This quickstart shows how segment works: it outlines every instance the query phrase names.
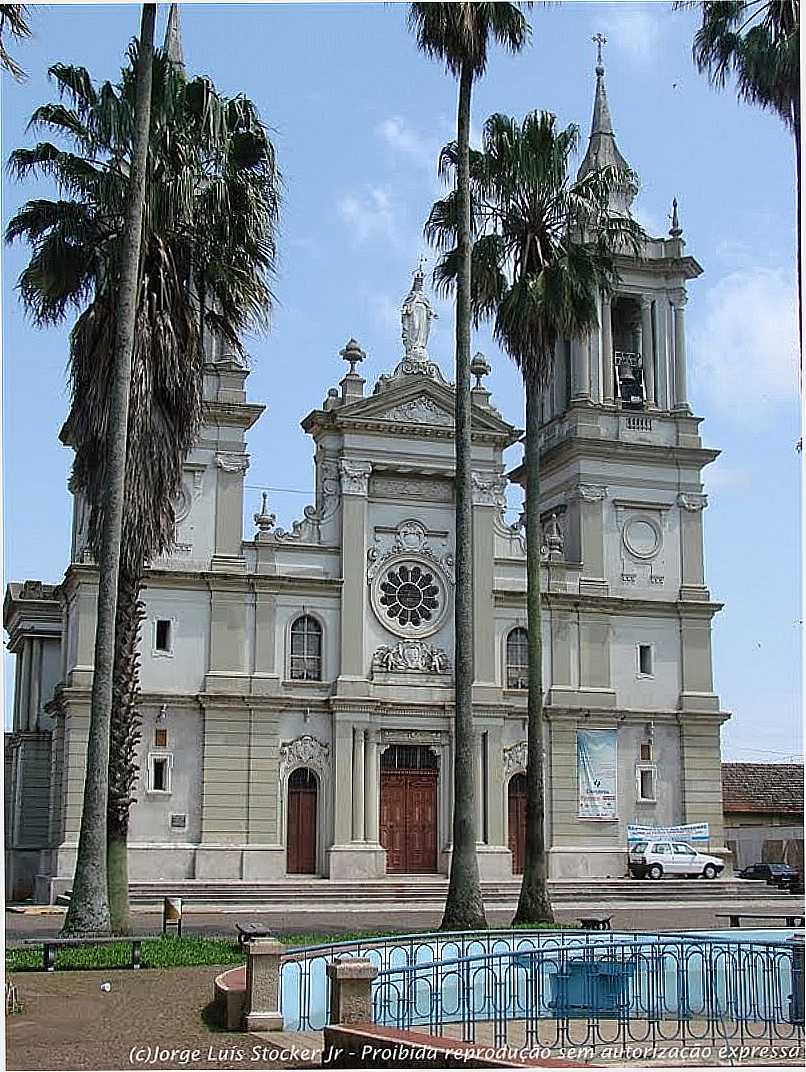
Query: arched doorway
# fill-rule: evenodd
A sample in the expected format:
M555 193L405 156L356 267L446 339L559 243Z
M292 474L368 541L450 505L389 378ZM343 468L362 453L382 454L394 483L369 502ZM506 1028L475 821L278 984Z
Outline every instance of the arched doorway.
M434 873L437 869L437 790L438 764L436 754L426 746L392 745L384 751L381 757L380 812L380 840L387 853L386 873Z
M508 787L508 827L509 847L512 853L513 873L522 873L524 869L526 834L526 815L527 783L525 773L516 773L510 780Z
M312 770L303 767L295 769L291 774L288 781L287 861L287 873L292 874L316 874L317 822L317 802L318 788L316 776Z

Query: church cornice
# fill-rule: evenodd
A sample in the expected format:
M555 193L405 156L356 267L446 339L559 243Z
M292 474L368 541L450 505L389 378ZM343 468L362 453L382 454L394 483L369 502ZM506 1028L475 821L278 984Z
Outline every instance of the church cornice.
M212 422L240 427L247 431L252 427L266 410L266 406L261 404L241 402L226 402L205 400L203 404L203 423Z
M571 458L593 458L611 461L618 459L656 464L660 458L667 466L669 462L678 462L689 467L693 465L700 469L716 460L722 454L719 450L701 447L643 443L605 438L595 438L576 435L570 435L547 446L541 457L541 476L544 477L563 465ZM525 478L525 466L520 464L506 474L510 481L521 483L521 477Z
M543 605L550 609L590 612L600 614L646 614L653 617L697 617L710 620L723 609L724 603L704 600L655 600L637 597L582 595L577 592L542 591L541 598ZM495 607L522 610L526 607L526 592L496 588L492 594Z

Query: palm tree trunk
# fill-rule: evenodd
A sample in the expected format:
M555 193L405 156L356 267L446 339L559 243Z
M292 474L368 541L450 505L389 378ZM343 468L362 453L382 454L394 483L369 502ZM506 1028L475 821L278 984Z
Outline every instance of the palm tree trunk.
M142 12L137 77L134 141L120 267L119 313L117 321L107 443L108 482L99 556L99 581L93 679L81 825L72 896L63 929L64 934L107 934L110 929L106 852L108 769L118 580L123 515L129 393L136 311L150 113L155 4L144 4Z
M107 815L107 876L112 933L128 935L130 924L128 885L128 835L130 808L134 800L133 794L138 774L137 749L140 739L140 720L138 708L140 655L138 649L141 623L145 613L144 605L140 599L141 579L121 569L118 598L115 649L115 662L108 776L109 787Z
M460 73L457 127L458 157L457 179L460 219L458 246L461 265L457 280L456 303L456 414L455 418L456 494L455 688L453 847L447 896L441 927L446 930L465 930L486 928L486 921L481 891L477 852L476 799L472 697L474 676L473 565L473 530L471 462L471 404L470 383L471 315L470 294L471 272L471 229L469 163L469 135L473 73L469 64L465 62Z
M528 646L528 732L526 837L524 871L518 907L513 924L553 922L553 915L548 894L544 821L543 734L543 691L540 572L541 565L540 486L540 417L541 391L539 384L530 377L525 379L526 407L526 440L525 455L526 477L527 602Z

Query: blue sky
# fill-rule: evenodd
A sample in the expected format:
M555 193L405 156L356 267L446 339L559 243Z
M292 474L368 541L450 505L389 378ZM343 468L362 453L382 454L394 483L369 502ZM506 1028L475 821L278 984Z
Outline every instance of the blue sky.
M650 232L665 233L671 198L677 195L687 248L706 270L688 289L690 394L706 443L724 451L705 476L710 505L705 515L708 584L725 607L713 627L716 686L732 718L723 731L725 758L771 760L794 756L801 751L800 685L801 605L799 412L795 336L794 166L791 139L777 119L709 87L690 61L696 13L663 3L564 3L532 9L533 45L517 58L495 51L474 96L474 131L495 110L517 115L542 107L588 131L594 86L592 33L605 32L608 95L620 149L643 180L635 211ZM353 334L369 355L361 371L371 383L400 356L398 309L423 246L421 225L439 188L435 172L436 151L453 133L456 85L437 65L418 54L401 4L193 5L181 8L187 69L210 75L221 92L252 97L273 134L286 184L277 307L271 336L251 340L250 396L269 405L251 438L246 515L255 512L264 486L281 525L288 526L311 498L312 445L297 423L345 373L338 352ZM13 290L26 251L5 248L3 262L5 579L60 580L69 551L70 498L65 489L71 457L56 438L66 411L66 330L36 331L25 321ZM31 142L24 125L36 105L53 98L45 70L56 60L86 65L96 79L115 78L140 16L136 5L39 6L33 15L34 40L16 49L31 78L21 86L2 76L2 153ZM516 373L483 330L475 341L494 366L488 384L503 415L522 427L522 398ZM441 302L430 348L447 373L452 368L451 308ZM51 194L45 184L22 187L2 174L3 222L26 197ZM161 36L167 8L160 4L158 30Z

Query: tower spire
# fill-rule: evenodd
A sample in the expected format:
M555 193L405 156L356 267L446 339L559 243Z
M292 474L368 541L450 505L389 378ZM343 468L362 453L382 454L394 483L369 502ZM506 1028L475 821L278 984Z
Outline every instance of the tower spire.
M596 169L611 166L621 169L629 169L629 165L617 147L606 93L602 49L608 39L602 34L597 32L592 39L597 48L596 79L593 113L588 148L584 159L578 171L578 179L582 179ZM637 186L631 182L627 187L619 191L613 190L613 208L618 211L627 211L637 191Z
M179 67L184 69L184 63L180 24L179 5L171 2L166 28L164 43L164 49L169 59Z

